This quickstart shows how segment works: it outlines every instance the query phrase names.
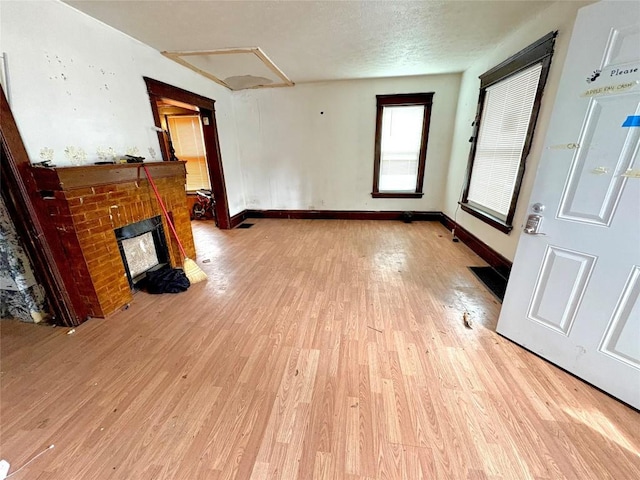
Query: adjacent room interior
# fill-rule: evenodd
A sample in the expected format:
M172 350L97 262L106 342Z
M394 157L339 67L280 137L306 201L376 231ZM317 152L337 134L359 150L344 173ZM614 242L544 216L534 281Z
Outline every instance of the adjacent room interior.
M0 214L0 478L31 479L355 479L640 478L640 121L640 4L612 1L170 2L43 0L35 2L0 1L2 172ZM148 286L155 273L183 268L191 284L180 293L153 294Z

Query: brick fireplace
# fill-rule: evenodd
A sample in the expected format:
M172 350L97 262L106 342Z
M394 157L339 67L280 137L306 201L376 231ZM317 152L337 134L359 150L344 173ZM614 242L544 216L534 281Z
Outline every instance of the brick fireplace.
M169 233L169 228L143 170L138 164L120 164L57 168L31 168L50 220L57 231L56 246L53 250L60 268L72 269L71 285L66 284L68 289L75 289L81 305L77 306L82 314L94 317L105 317L124 307L132 301L132 290L115 231L133 224L160 216L162 220L163 228L170 264L175 267L181 266L182 260L178 245ZM174 223L189 258L195 258L195 251L185 190L186 171L184 162L146 162Z

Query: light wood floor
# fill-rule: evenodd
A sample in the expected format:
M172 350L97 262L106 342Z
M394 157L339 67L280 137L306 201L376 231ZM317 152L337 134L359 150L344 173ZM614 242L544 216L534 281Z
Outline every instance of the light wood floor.
M516 346L493 332L500 306L465 267L484 263L461 243L452 243L447 231L437 223L348 221L256 220L252 229L221 232L209 222L194 223L199 263L209 276L208 282L197 284L184 294L152 296L139 292L130 308L106 320L90 320L69 336L66 329L1 322L1 423L0 454L16 468L52 443L54 447L12 478L38 480L63 479L288 479L640 479L640 414ZM471 312L473 330L463 327L462 312Z

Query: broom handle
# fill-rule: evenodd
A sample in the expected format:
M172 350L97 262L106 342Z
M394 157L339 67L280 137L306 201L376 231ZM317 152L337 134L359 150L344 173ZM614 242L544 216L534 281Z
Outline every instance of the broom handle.
M180 241L175 228L157 189L156 185L146 165L145 166L143 162L142 166L150 183L152 187L156 197L161 207L167 222L178 244L180 250L183 256L183 258L187 258L187 255Z

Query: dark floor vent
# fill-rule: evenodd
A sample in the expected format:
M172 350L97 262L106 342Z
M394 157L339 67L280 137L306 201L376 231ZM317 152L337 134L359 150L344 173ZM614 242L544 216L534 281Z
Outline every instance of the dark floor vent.
M243 223L236 227L239 229L247 229L252 227L255 225L252 223Z
M507 280L491 267L487 266L488 267L468 267L484 285L502 302L506 291Z

